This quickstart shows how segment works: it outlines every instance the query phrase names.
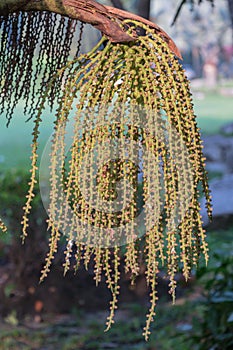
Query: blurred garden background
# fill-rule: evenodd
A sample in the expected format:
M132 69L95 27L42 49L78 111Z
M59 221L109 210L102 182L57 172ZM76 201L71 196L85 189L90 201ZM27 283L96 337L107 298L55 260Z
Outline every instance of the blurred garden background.
M181 1L177 0L164 1L160 0L122 0L120 1L98 1L104 4L122 6L126 10L143 15L148 15L148 6L150 2L150 20L156 22L173 38L183 55L183 64L191 83L195 111L204 143L204 151L212 192L214 209L212 223L207 222L203 208L203 218L207 233L210 260L207 267L201 262L198 271L193 271L191 279L186 283L181 275L177 274L178 291L176 306L172 305L168 292L168 283L164 271L160 271L158 288L160 299L150 341L146 344L141 335L148 303L146 284L143 275L139 277L134 287L131 286L127 275L122 278L119 308L116 314L116 323L109 332L104 333L105 321L108 311L109 294L103 283L97 289L93 280L93 271L81 267L76 277L72 271L63 278L63 246L60 247L51 271L48 277L42 284L38 284L40 273L47 251L48 232L46 226L46 213L41 202L38 187L31 218L30 234L24 245L21 244L21 218L29 177L31 136L33 121L27 119L22 106L18 107L8 128L3 114L0 118L0 216L4 218L9 228L8 233L0 235L0 348L4 350L32 349L87 350L91 349L150 350L184 350L188 349L207 350L229 350L233 348L233 159L233 0L201 1L188 1L182 8L176 21L172 24ZM53 112L47 110L42 126L39 149L41 155L53 129ZM84 28L85 38L81 50L86 53L99 39L101 34L86 24Z

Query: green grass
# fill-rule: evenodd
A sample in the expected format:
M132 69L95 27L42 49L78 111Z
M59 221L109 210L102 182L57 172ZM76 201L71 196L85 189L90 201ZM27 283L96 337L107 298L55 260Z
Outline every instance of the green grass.
M197 116L198 124L201 129L202 133L206 133L211 134L219 132L220 127L229 122L233 122L233 97L227 96L223 96L216 92L203 92L203 99L198 98L197 99L198 95L194 95L194 102L195 112Z

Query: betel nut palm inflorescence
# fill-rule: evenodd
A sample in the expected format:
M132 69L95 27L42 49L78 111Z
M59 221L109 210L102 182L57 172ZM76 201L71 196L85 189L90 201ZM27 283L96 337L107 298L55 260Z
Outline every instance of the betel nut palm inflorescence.
M175 300L176 274L181 268L186 281L193 266L197 265L201 252L208 261L208 250L200 212L200 192L204 193L208 212L211 217L211 200L209 192L200 136L194 113L189 84L178 58L179 52L173 42L163 31L159 33L149 22L133 18L130 14L128 20L123 10L124 16L120 23L121 29L134 40L126 42L113 42L105 34L98 44L87 54L79 54L83 29L83 23L46 12L22 12L0 17L1 45L0 67L1 73L1 112L5 111L9 124L18 101L25 100L25 111L34 122L31 163L31 177L22 220L24 240L27 232L35 185L37 181L39 129L47 113L46 104L56 107L54 131L48 151L50 164L44 163L48 171L45 204L48 214L48 226L50 233L49 250L41 277L41 281L47 276L61 236L65 234L67 241L64 266L65 273L76 260L73 269L77 269L81 261L87 268L93 258L96 285L104 277L112 296L107 324L107 330L111 327L118 301L120 273L120 260L123 253L125 271L130 274L133 284L140 271L140 263L145 263L145 274L150 292L150 304L143 335L148 339L157 301L157 275L162 265L167 269L171 296ZM78 50L70 56L74 33L79 28ZM0 229L6 231L5 225L0 220ZM40 175L44 187L43 168ZM70 135L69 126L72 121L72 135Z

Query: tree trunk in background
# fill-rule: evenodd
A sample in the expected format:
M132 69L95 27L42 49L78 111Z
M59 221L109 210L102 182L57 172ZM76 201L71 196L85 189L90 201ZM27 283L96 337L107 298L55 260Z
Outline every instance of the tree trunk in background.
M151 0L137 0L137 14L144 18L149 19L150 17L150 12Z
M233 0L227 0L228 2L229 12L231 20L232 26L232 42L233 40ZM232 43L233 45L233 42Z
M121 0L111 0L111 2L113 5L115 7L119 9L124 10L124 7Z
M140 16L149 20L150 16L150 10L151 0L136 0L135 3L135 8L134 13L135 13ZM122 3L122 0L111 0L111 2L113 5L113 6L122 10L124 10L125 9Z

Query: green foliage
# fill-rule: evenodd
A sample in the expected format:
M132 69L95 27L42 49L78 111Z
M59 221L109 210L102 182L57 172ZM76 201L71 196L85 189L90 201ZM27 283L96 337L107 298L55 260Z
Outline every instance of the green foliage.
M18 209L20 212L23 202L23 196L24 196L27 184L28 174L25 180L25 173L18 171L16 172L8 171L4 174L0 172L0 201L1 205L0 210L1 216L4 217L8 224L8 228L10 223L13 219L15 225L15 219L13 218L17 217ZM1 228L4 234L7 230L1 220L0 223L0 230ZM18 229L20 227L18 222Z
M46 214L40 197L38 184L35 188L35 196L34 205L30 216L32 225L31 229L33 233L32 239L30 243L31 244L32 252L28 248L27 252L24 251L21 242L20 235L15 233L21 233L21 218L22 218L25 193L28 187L28 183L30 175L28 174L27 170L20 169L16 170L8 170L4 172L0 172L0 216L3 218L7 225L7 232L1 233L0 236L0 254L4 261L4 256L13 257L14 260L13 265L18 260L23 259L25 265L27 264L27 260L32 261L36 254L41 253L41 247L40 249L41 242L46 242L46 229L44 222L46 219ZM21 266L16 264L15 269L16 273ZM10 290L5 290L8 295ZM36 242L37 238L40 243ZM35 265L38 263L36 260Z
M21 217L22 213L22 208L24 201L24 197L28 187L28 183L30 176L25 170L9 170L3 173L2 171L0 174L0 212L2 216L7 220L11 229L12 229L11 222L14 226L13 229L16 229L15 225L17 225L17 221L16 219ZM38 206L39 198L37 195L39 191L39 187L37 185L35 188L35 210ZM18 230L20 227L20 220L18 223Z
M206 350L210 349L217 350L230 350L233 346L233 255L227 256L215 253L213 256L215 260L215 266L208 268L202 268L198 270L197 275L198 280L202 283L204 290L205 301L202 302L203 310L202 316L200 320L198 320L190 338L192 341L193 345L200 344L197 348L199 350Z

